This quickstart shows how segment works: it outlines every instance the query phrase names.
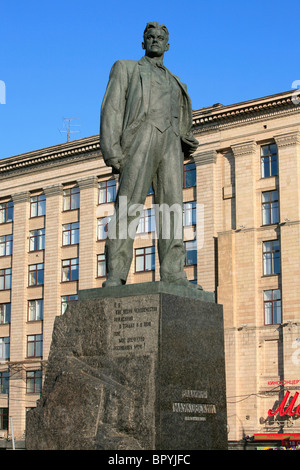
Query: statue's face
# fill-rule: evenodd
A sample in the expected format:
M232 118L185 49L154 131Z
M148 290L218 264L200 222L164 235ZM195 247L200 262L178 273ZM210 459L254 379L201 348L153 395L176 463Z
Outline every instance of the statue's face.
M163 56L165 51L169 50L168 39L166 33L162 29L156 28L151 28L146 34L144 38L144 43L143 41L142 46L146 51L146 55L150 57L159 57Z

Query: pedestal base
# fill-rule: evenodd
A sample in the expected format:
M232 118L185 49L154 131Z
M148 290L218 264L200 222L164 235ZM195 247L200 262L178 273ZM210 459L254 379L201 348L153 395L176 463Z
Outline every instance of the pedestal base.
M154 283L81 291L79 295L79 301L70 306L64 316L56 317L43 392L36 408L28 412L26 435L26 449L86 449L109 450L170 450L227 449L225 371L222 307L214 303L212 294L188 288L179 289L164 283Z

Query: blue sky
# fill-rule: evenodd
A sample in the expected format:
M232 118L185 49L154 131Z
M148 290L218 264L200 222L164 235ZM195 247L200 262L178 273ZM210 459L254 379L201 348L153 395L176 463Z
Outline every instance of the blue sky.
M112 64L119 59L139 59L144 53L141 47L143 29L148 21L156 21L166 24L170 33L170 49L165 56L165 65L187 84L194 110L219 102L225 105L290 90L295 80L300 80L299 31L298 5L277 0L212 1L196 0L152 0L148 2L112 0L0 0L0 81L5 84L5 105L0 93L0 159L65 142L67 137L63 130L63 118L70 118L80 127L70 127L75 131L81 131L70 135L72 140L99 134L100 108Z

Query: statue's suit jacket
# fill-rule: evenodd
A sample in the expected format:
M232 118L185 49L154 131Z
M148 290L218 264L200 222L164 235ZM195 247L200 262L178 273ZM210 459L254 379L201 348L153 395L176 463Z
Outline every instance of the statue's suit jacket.
M140 126L146 119L149 106L150 95L151 65L144 56L140 61L124 60L119 60L113 66L110 75L108 84L101 108L100 141L100 146L105 163L109 164L109 160L113 159L122 160L130 147L130 143L133 135L137 132ZM178 78L166 69L169 74L176 80L182 92L181 97L179 123L179 128L183 151L185 155L189 155L197 149L198 142L194 137L191 131L192 125L192 110L191 101L187 92L186 85L182 84Z

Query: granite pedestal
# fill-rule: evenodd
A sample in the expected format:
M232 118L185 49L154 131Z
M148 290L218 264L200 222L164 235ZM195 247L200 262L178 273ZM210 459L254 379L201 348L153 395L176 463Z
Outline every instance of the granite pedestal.
M43 392L36 408L28 412L26 435L26 449L85 449L108 450L176 450L227 449L224 339L222 307L215 303L213 294L188 288L180 288L160 282L146 284L130 285L115 288L95 289L79 292L79 301L69 307L64 315L56 318Z

